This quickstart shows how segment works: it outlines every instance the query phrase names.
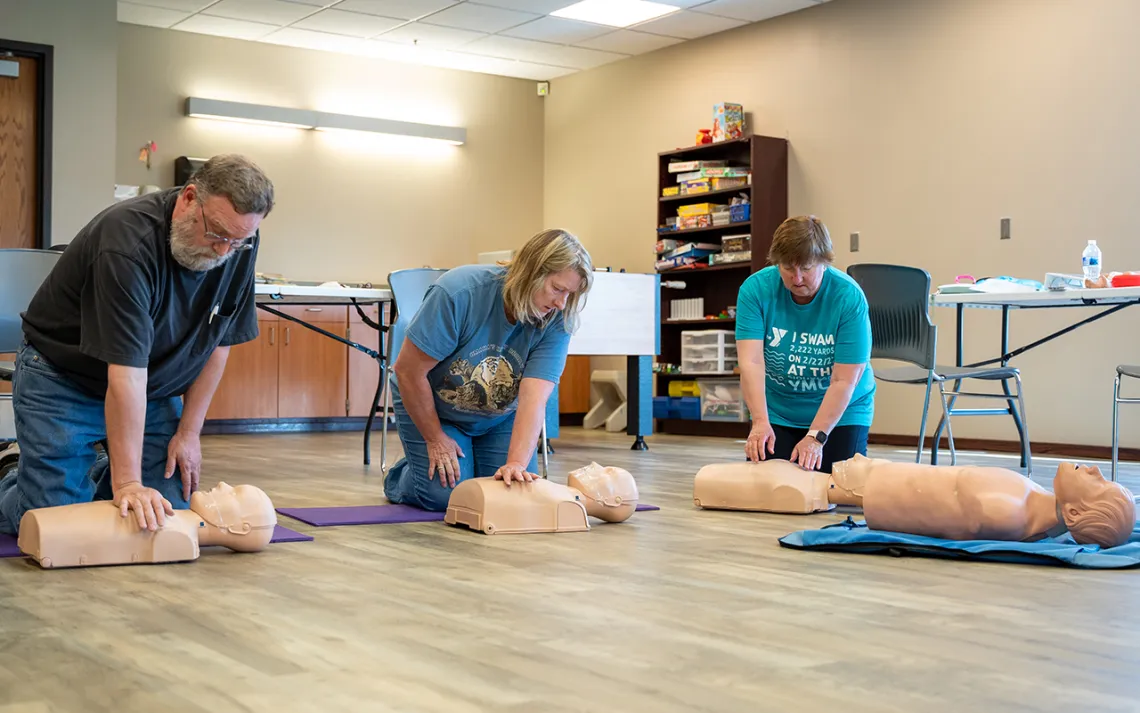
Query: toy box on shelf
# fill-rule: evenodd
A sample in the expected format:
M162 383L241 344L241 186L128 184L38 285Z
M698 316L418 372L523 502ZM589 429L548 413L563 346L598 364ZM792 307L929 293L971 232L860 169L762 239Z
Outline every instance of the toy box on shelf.
M735 379L699 379L698 384L700 399L700 419L705 421L746 422L751 419L744 398L740 378Z

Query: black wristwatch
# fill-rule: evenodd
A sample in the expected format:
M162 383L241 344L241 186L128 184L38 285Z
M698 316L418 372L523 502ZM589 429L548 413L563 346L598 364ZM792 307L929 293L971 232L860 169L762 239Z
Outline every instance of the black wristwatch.
M822 445L826 444L827 439L827 433L822 431L816 430L809 430L807 435L813 438L818 441Z

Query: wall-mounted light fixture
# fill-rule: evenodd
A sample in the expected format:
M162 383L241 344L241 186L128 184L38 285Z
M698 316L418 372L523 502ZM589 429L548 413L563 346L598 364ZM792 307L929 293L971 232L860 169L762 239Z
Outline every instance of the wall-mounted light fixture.
M307 129L357 131L431 139L462 146L466 140L466 128L444 126L305 110L194 97L187 97L185 111L189 117L204 118Z

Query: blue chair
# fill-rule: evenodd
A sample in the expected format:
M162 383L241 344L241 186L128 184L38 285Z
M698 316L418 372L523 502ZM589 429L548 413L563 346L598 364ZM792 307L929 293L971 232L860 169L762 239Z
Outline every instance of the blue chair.
M16 249L0 249L0 353L12 353L18 351L23 339L21 312L26 310L39 287L57 263L62 251L56 250ZM0 429L0 471L5 471L14 464L18 450L13 443L14 433L7 433ZM14 373L14 363L0 363L0 381L11 381ZM0 394L0 408L11 409L11 394ZM11 419L5 414L0 414L0 424L11 423Z
M391 383L393 376L392 366L396 361L410 323L421 306L428 289L448 270L437 268L410 268L389 273L388 283L393 295L393 306L396 315L388 334L388 352L381 378L382 395L378 398L374 413L379 407L383 412L381 451L381 472L386 474L388 467L386 454L389 418L389 412L392 408ZM548 445L546 435L546 421L544 417L541 436L542 456L542 477L546 479L548 470Z
M1019 370L1009 366L975 367L944 366L936 363L937 329L929 314L931 279L929 273L919 268L885 264L856 264L848 267L847 272L862 288L868 303L872 335L872 357L904 362L910 366L875 368L875 379L893 383L926 385L926 394L920 424L916 462L920 462L923 451L931 391L934 383L938 383L952 464L956 464L956 455L950 422L951 415L1011 415L1018 427L1024 463L1029 475L1032 467ZM967 379L1016 383L1016 393L979 393L958 391L959 384ZM982 409L955 409L954 404L958 396L1006 400L1006 408ZM936 463L939 444L934 442L931 451L931 464ZM946 381L956 382L953 390L946 390Z

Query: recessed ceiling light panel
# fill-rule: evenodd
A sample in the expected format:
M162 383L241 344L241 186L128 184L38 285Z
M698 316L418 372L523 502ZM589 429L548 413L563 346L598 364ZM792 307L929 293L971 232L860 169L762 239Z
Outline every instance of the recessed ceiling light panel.
M678 11L680 7L646 0L582 0L579 2L549 14L553 16L615 27L625 27L656 18Z

